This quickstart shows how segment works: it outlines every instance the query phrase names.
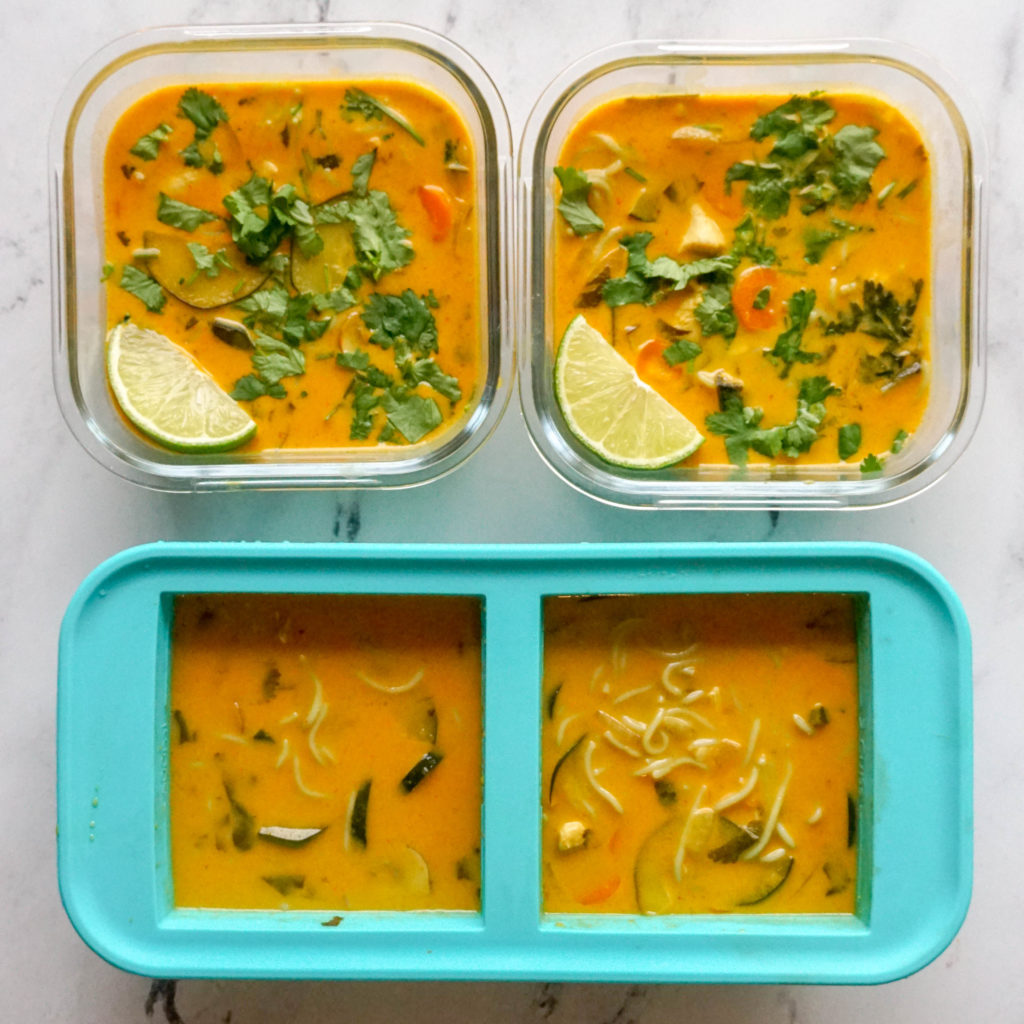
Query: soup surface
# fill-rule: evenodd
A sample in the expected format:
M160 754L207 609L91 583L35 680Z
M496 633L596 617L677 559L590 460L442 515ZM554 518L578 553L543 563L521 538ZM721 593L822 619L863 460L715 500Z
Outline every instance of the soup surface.
M551 597L544 602L543 835L544 909L549 912L645 913L851 913L855 910L858 767L857 646L853 598L838 595L732 594L581 597Z
M481 675L480 606L475 599L443 596L179 595L174 608L171 685L170 815L174 898L178 906L201 907L357 910L479 909L481 790Z
M409 81L355 81L168 86L142 98L119 119L107 146L104 171L107 327L127 320L157 331L185 348L257 420L258 430L246 449L337 448L413 443L442 430L474 403L482 356L475 157L472 139L457 110L442 96Z
M917 129L897 109L871 96L831 93L800 97L725 95L655 95L615 98L589 111L574 125L561 150L554 185L556 200L552 276L554 333L557 338L580 313L650 384L702 432L706 440L684 464L848 464L876 472L889 454L899 451L920 422L929 394L930 175L928 154Z

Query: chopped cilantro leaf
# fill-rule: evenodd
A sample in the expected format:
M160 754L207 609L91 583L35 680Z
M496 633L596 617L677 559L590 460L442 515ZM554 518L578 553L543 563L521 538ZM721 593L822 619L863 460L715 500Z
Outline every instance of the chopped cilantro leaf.
M860 464L860 470L862 474L880 472L883 468L882 463L878 456L872 453L865 457Z
M160 313L166 301L166 296L161 287L155 280L134 266L127 265L123 268L120 280L120 287L142 301L149 312Z
M197 275L204 272L208 278L214 278L219 275L221 268L231 269L231 263L225 249L220 249L213 253L202 243L188 242L187 247L194 260Z
M840 459L845 461L855 454L861 445L862 433L860 425L855 423L840 426L838 433L838 454Z
M271 209L274 217L280 222L289 226L293 229L295 240L303 256L309 258L321 252L325 243L315 229L312 214L307 203L299 197L293 185L285 184L276 191L271 201Z
M423 358L415 360L409 360L402 364L401 369L404 380L410 385L421 383L426 383L436 391L453 402L458 401L462 396L461 388L456 377L446 374L432 358Z
M875 169L886 154L876 141L877 130L867 126L845 125L833 134L827 128L836 112L825 100L808 97L794 97L757 119L751 130L751 137L757 142L771 137L773 144L764 162L751 160L733 164L726 172L725 181L727 192L735 180L748 183L742 200L761 217L771 220L780 218L788 212L792 195L799 198L801 211L806 214L836 202L846 208L866 200L871 192L870 180Z
M178 110L181 115L191 121L195 127L195 138L199 141L206 140L220 122L228 123L228 114L215 98L196 88L188 88L179 101Z
M248 374L238 380L230 394L233 399L243 401L250 401L263 396L268 396L280 399L286 397L286 391L280 383L268 383L255 374Z
M156 159L161 144L169 137L173 130L172 126L162 122L152 131L144 135L130 148L130 152L141 159L148 161Z
M443 416L436 402L403 388L396 387L385 392L381 399L381 404L387 415L388 422L403 435L409 443L415 443L441 423Z
M734 229L734 234L732 252L739 257L746 257L756 264L766 266L780 262L774 248L766 244L766 230L764 226L758 226L752 216L748 214Z
M376 159L376 150L371 150L357 158L354 162L351 170L352 182L352 190L356 195L363 196L367 194L369 178Z
M619 244L628 251L627 268L624 277L608 279L602 286L602 296L609 306L616 307L632 303L654 304L667 292L682 290L692 279L720 271L730 271L735 268L739 258L732 254L701 259L681 264L667 256L662 256L651 262L646 255L646 249L653 237L648 231L622 237Z
M712 281L705 290L700 303L693 312L701 326L702 333L706 337L720 333L728 342L736 336L739 324L732 303L730 281L726 280Z
M447 170L455 172L466 172L470 169L459 157L459 141L455 139L445 139L444 150L444 165Z
M336 361L338 365L346 369L359 370L366 370L369 365L369 354L364 351L355 351L353 352L341 352L336 354Z
M770 286L765 286L760 289L752 301L752 308L756 310L763 310L769 305L771 298L772 290Z
M663 357L668 365L675 366L693 359L700 355L702 350L700 345L690 340L681 338L676 340L664 350Z
M780 378L787 377L794 363L810 363L821 359L820 353L811 353L802 349L803 336L816 300L816 292L810 289L801 289L792 295L787 304L786 328L776 341L775 345L766 355L775 365L782 364Z
M261 379L268 384L277 384L283 377L302 375L305 371L306 367L304 354L301 349L256 330L254 341L253 367Z
M402 115L373 96L358 88L348 88L345 94L345 105L342 109L346 114L360 114L367 120L382 120L386 117L391 120L410 135L420 146L426 146L425 140Z
M357 300L350 290L343 285L339 285L327 293L318 293L313 296L313 306L319 312L331 311L336 312L341 312L356 305Z
M171 198L162 192L159 194L157 216L158 220L167 225L188 231L195 231L201 224L217 220L216 215L201 209Z
M581 236L604 229L604 221L591 208L588 202L591 184L585 173L573 167L555 167L554 172L562 188L562 194L557 209L577 236Z
M100 280L105 281L109 279L115 270L114 264L109 262L105 262L101 270Z
M350 426L350 438L354 440L362 440L368 438L373 426L373 413L380 403L380 398L375 387L367 381L357 377L353 385L353 414Z
M897 454L901 452L904 446L906 441L909 437L909 433L905 429L900 429L896 434L892 443L890 450L893 454Z
M293 231L301 252L307 256L316 255L323 247L322 240L315 230L312 214L307 203L297 195L294 186L287 184L274 192L272 182L254 174L245 184L225 197L223 202L230 215L229 223L233 239L251 263L260 263L272 254L289 231Z
M746 466L749 449L774 459L780 454L793 458L808 450L818 438L821 425L825 417L824 399L840 390L823 377L805 378L801 383L795 419L790 423L770 428L760 428L764 410L744 406L740 391L720 390L721 411L707 415L705 422L708 430L725 438L726 451L731 462L740 467Z
M359 269L377 282L385 274L405 266L414 258L414 252L407 240L411 232L399 224L386 192L373 190L364 195L353 195L319 207L315 212L315 221L319 224L347 223L351 225L353 240ZM365 178L356 179L354 166L354 184L365 183ZM358 285L346 281L350 288ZM367 179L369 172L368 166L365 173Z
M375 293L368 298L362 317L364 323L370 331L370 342L385 349L396 348L396 357L399 361L410 352L418 356L426 356L437 351L438 343L437 325L429 307L430 297L420 298L409 288L400 295Z
M276 330L287 343L295 345L321 337L331 323L330 318L320 320L311 318L310 314L317 310L317 301L319 297L311 293L290 294L284 286L276 283L270 287L258 290L237 303L237 307L247 314L243 321L246 326Z

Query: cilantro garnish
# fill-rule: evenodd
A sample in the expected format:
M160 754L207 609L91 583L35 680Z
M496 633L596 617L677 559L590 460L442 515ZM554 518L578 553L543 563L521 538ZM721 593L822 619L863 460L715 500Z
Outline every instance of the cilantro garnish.
M680 338L675 341L664 350L663 357L670 366L675 366L693 359L702 353L701 346L691 340Z
M426 146L425 140L402 115L373 96L358 88L351 88L346 90L343 111L348 114L361 114L367 121L374 120L382 120L386 117L391 120L410 135L420 146Z
M765 286L760 289L752 301L752 308L756 310L763 310L768 306L771 300L772 290L770 286Z
M860 464L860 470L862 474L880 472L883 468L882 463L878 456L872 453L865 457Z
M196 271L191 281L200 273L205 273L208 278L214 278L219 275L221 268L233 269L225 249L222 248L213 253L202 243L188 242L187 247L194 260Z
M274 251L291 230L302 254L308 257L316 254L323 249L323 240L315 230L313 215L307 203L299 197L293 185L287 184L274 191L272 182L255 174L244 185L224 198L223 202L230 215L229 222L233 240L252 263L260 263Z
M233 399L243 401L250 401L260 397L267 396L280 399L286 397L287 393L281 383L268 383L255 374L248 374L239 379L230 393Z
M893 454L897 454L901 452L904 446L906 441L909 437L909 433L903 429L897 431L890 449Z
M441 423L443 416L437 404L433 399L422 396L408 389L400 387L393 387L383 394L380 403L387 415L389 423L402 434L409 443L415 443Z
M394 348L397 362L412 354L425 356L437 351L438 345L437 326L430 307L436 307L438 301L430 294L422 298L407 288L401 295L373 294L367 300L362 317L364 323L370 331L369 341L385 349Z
M757 119L750 133L754 141L774 140L766 161L746 161L734 164L726 171L726 190L736 181L745 181L744 203L765 219L776 219L788 213L791 196L799 197L801 211L806 214L836 202L846 208L866 200L871 192L870 181L874 170L886 154L875 140L878 130L867 126L845 125L833 134L827 128L836 112L824 99L794 97L785 103Z
M840 459L845 461L855 454L860 447L862 438L861 426L857 422L840 426L838 433L838 454Z
M134 266L126 265L122 270L120 281L120 287L142 301L148 311L155 313L161 312L166 301L166 296L161 287L154 279Z
M247 314L242 320L248 328L257 327L278 331L285 342L295 345L321 337L331 323L330 318L320 320L311 318L310 314L318 310L318 301L322 304L323 297L308 293L293 295L283 286L276 283L270 287L258 290L237 303L237 307Z
M188 231L195 231L201 224L217 220L216 215L212 213L171 198L162 192L159 195L157 215L158 220L167 225Z
M254 352L252 359L253 366L260 378L268 384L277 384L283 377L302 375L306 370L305 355L301 349L285 341L274 338L260 331L255 331Z
M156 159L161 144L169 137L173 130L172 126L162 122L152 131L144 135L130 148L130 152L141 159L148 161Z
M780 378L787 377L794 363L808 363L817 361L822 358L821 354L808 352L802 349L803 336L816 300L816 293L810 289L802 289L792 295L787 304L786 328L778 338L773 348L765 354L774 365L782 364Z
M738 264L738 257L732 254L701 259L681 264L667 256L662 256L651 262L646 255L646 249L653 237L648 231L620 238L620 245L627 250L627 269L624 277L608 279L602 286L602 295L606 303L613 308L632 303L654 304L668 292L682 290L692 279L720 271L731 271Z
M858 332L882 340L885 345L880 353L867 353L861 358L860 377L866 382L881 380L887 382L883 387L919 372L921 368L920 356L911 345L915 331L914 317L923 287L923 280L914 281L912 295L902 302L879 282L870 280L863 283L861 303L853 302L847 312L843 313L835 320L825 324L824 332L827 336Z
M732 252L739 257L746 257L756 264L766 266L780 262L774 248L766 244L766 230L764 226L758 226L752 216L748 214L734 229L734 234Z
M818 264L831 243L839 240L846 235L860 231L865 229L860 225L856 225L837 218L831 218L829 222L833 230L819 228L812 226L805 229L804 234L805 255L804 260L810 264Z
M192 122L195 127L195 139L200 142L209 137L218 124L228 122L227 112L215 98L196 88L188 88L179 100L178 109L180 114Z
M413 259L414 252L407 240L411 232L399 224L387 194L381 191L368 191L368 182L376 154L374 150L359 157L352 166L353 190L351 195L319 207L315 211L315 224L348 223L351 227L358 269L377 281L385 274L404 267Z
M721 411L707 415L705 423L710 432L724 437L727 455L732 463L740 467L746 467L749 449L774 459L781 454L793 458L808 450L818 438L821 425L825 417L825 399L839 391L826 377L819 376L802 379L798 395L796 416L792 422L770 428L760 428L764 410L744 406L740 391L720 389Z
M554 172L562 188L562 193L557 209L577 236L581 236L604 229L603 219L591 209L588 202L591 184L585 173L573 167L555 167Z
M705 289L700 303L693 312L701 327L702 333L705 337L720 333L728 342L735 338L739 326L731 298L731 278L723 275L724 279L712 281Z

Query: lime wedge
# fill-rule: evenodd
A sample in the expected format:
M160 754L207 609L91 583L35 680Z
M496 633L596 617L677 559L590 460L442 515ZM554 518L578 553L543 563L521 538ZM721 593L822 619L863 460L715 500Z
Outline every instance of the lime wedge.
M581 442L608 462L618 466L640 469L657 469L679 462L694 452L705 439L693 423L638 377L630 364L580 314L570 323L560 343L555 363L555 389L560 408L572 432Z
M107 370L109 383L124 414L139 430L168 448L185 452L218 452L236 448L253 436L257 424L181 347L157 332L126 323L112 328L107 337Z

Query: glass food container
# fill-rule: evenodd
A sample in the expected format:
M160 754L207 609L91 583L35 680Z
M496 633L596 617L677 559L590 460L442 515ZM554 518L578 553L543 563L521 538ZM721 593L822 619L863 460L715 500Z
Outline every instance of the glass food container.
M432 480L458 466L486 440L503 414L513 370L509 306L511 141L506 113L493 83L476 61L452 42L426 30L402 24L336 24L166 28L129 35L103 48L78 71L60 101L51 130L54 377L60 408L73 433L92 456L120 476L154 488L181 491L249 487L259 488L404 486ZM477 208L478 336L468 341L475 347L478 370L474 391L450 424L412 445L380 443L372 447L292 448L192 455L160 447L129 427L110 393L104 366L107 319L104 276L104 151L116 121L136 101L161 86L225 83L292 83L365 80L375 77L416 82L447 100L464 122L476 155L473 188ZM386 278L387 291L401 291L400 274ZM349 169L342 166L340 179L347 184Z
M642 508L845 508L878 506L906 498L938 480L965 449L979 419L984 389L985 246L982 183L986 172L984 142L977 121L953 82L923 57L888 42L858 41L767 44L642 41L615 44L585 57L562 72L541 95L525 126L518 167L520 386L522 406L535 446L556 473L577 489L609 504ZM582 117L605 101L624 96L710 94L778 95L780 105L795 94L810 95L816 90L853 92L880 98L903 113L919 129L928 150L932 175L929 309L922 310L931 332L930 396L920 425L899 452L887 453L880 471L862 473L857 461L818 465L775 464L674 466L644 471L616 467L593 453L571 433L557 401L554 385L555 350L566 323L554 323L554 237L561 227L556 207L559 191L553 171L569 133Z

